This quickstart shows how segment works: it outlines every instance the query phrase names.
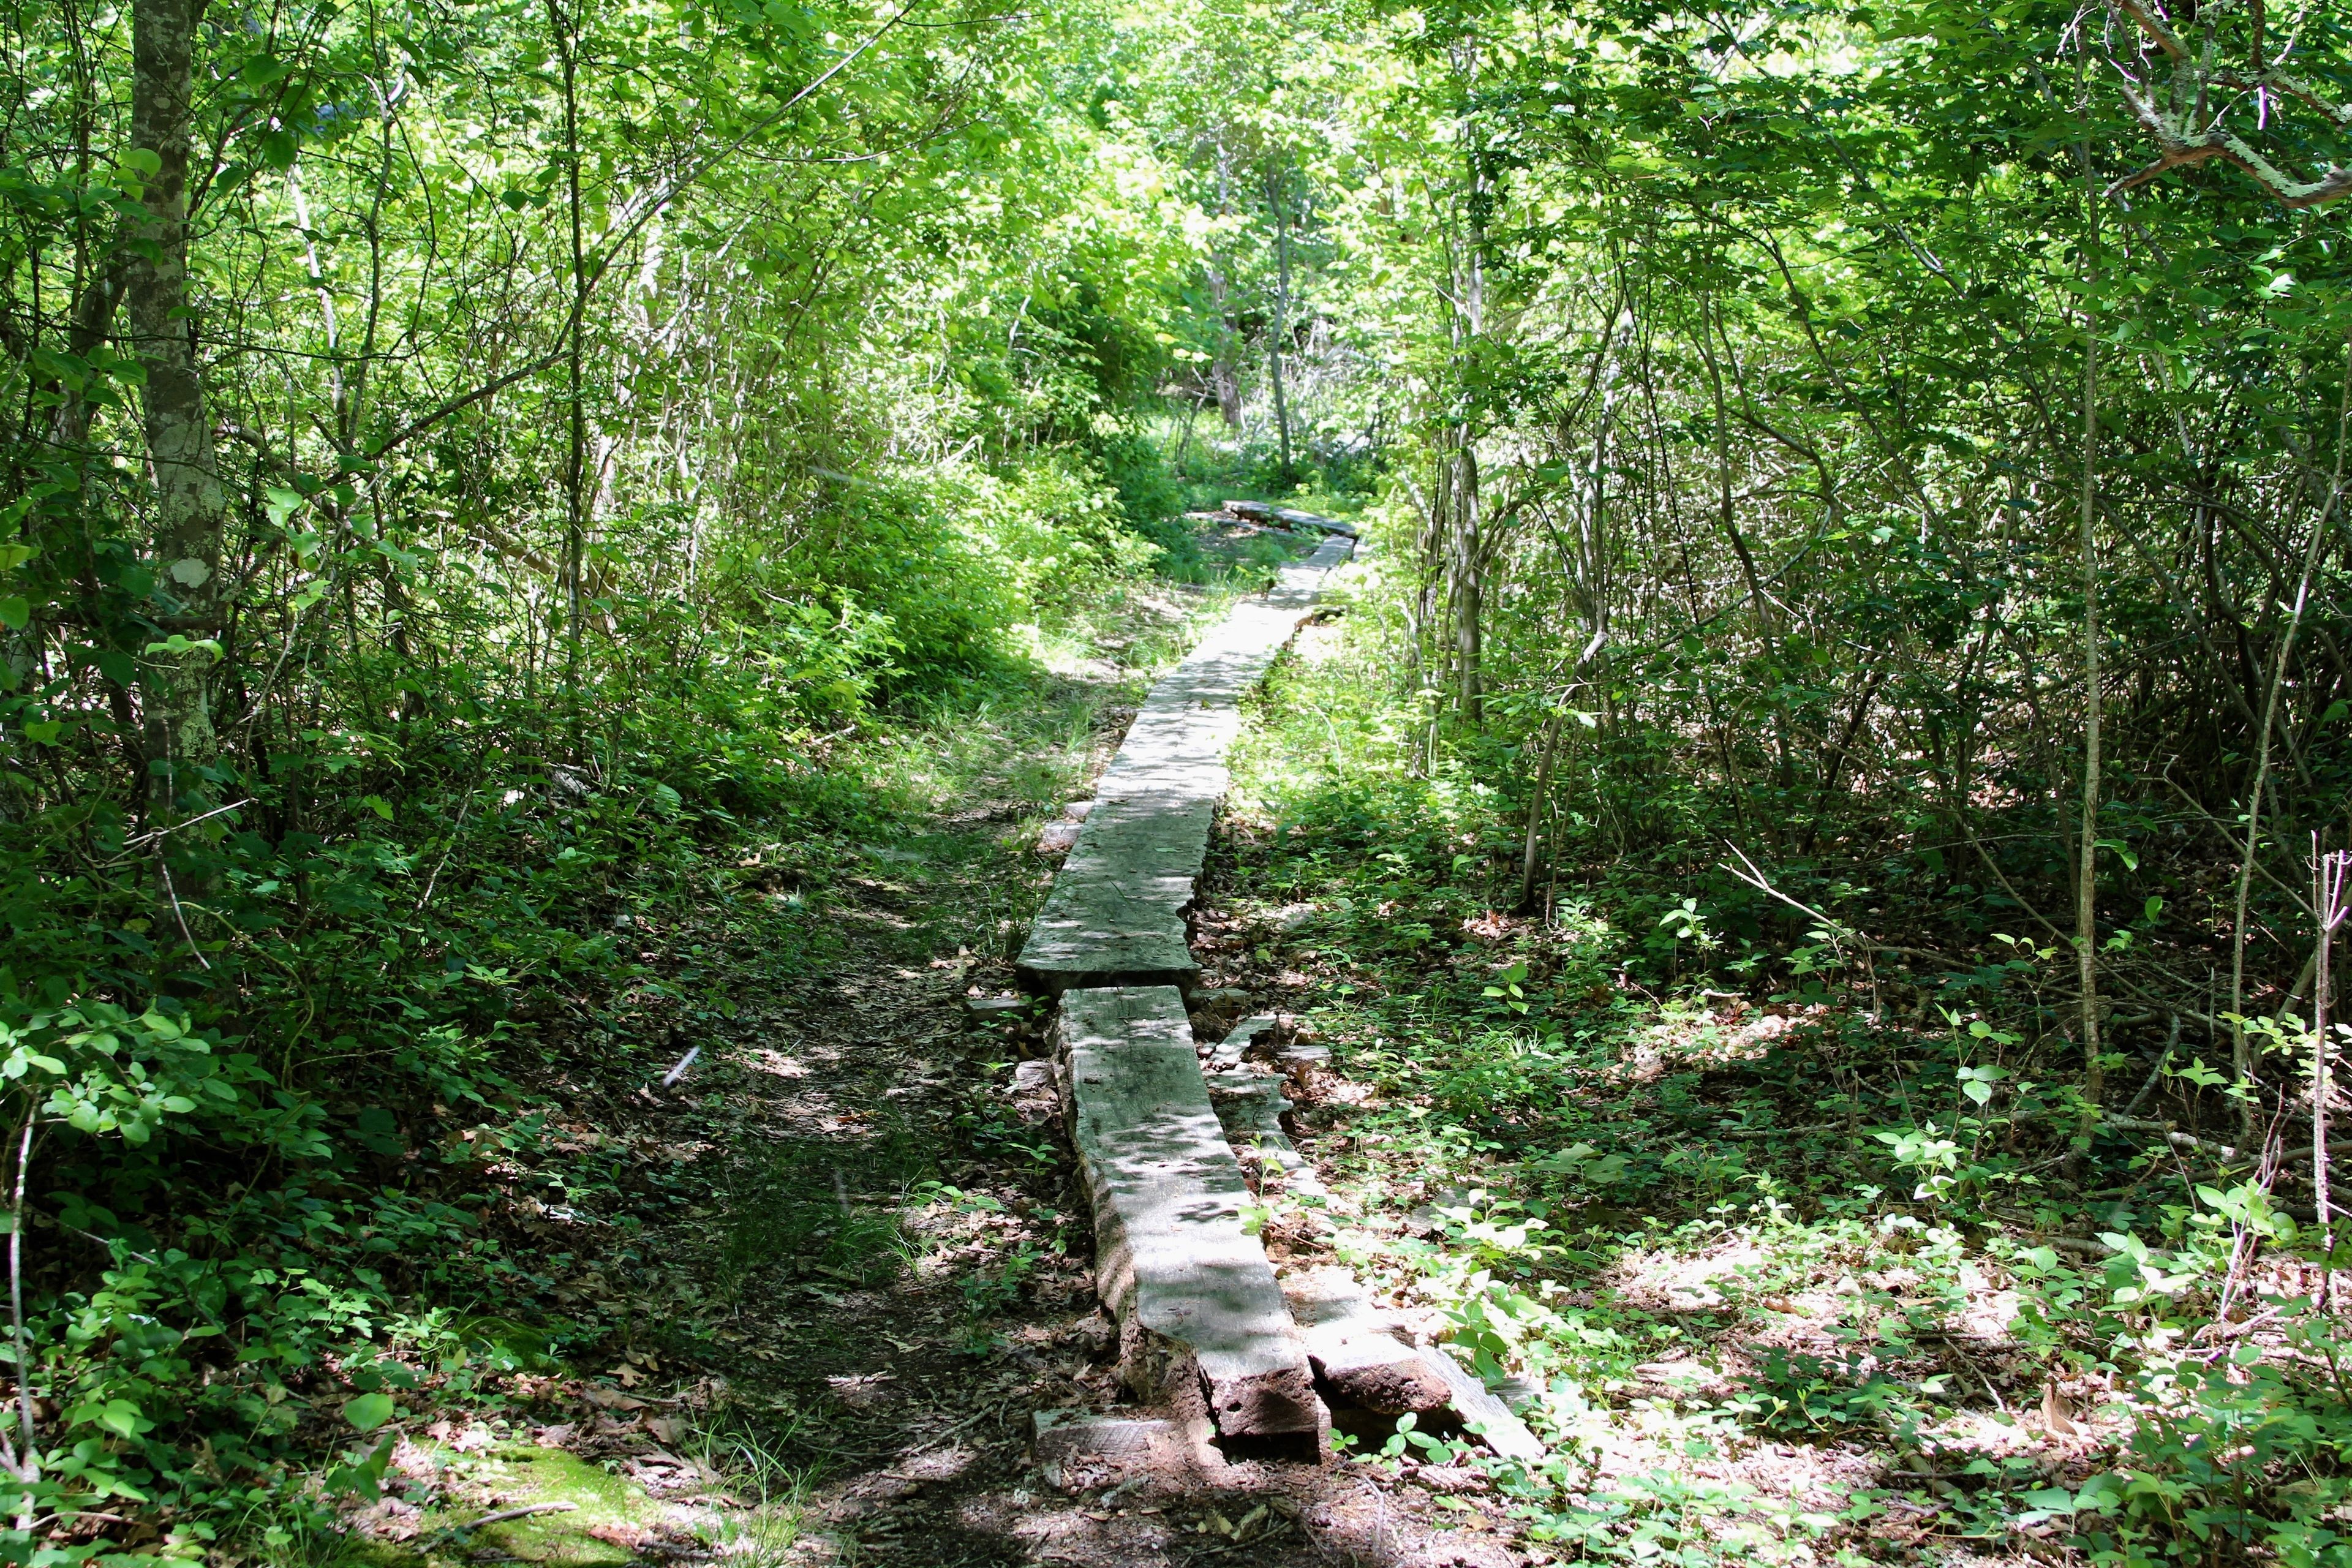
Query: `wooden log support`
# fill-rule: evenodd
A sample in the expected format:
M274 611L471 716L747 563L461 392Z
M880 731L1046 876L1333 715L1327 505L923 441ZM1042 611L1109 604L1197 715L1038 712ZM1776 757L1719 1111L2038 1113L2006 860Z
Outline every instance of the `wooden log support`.
M1262 1246L1242 1227L1247 1188L1209 1099L1181 996L1172 985L1070 989L1063 996L1054 1040L1068 1100L1068 1123L1097 1230L1097 1291L1120 1324L1121 1375L1140 1397L1211 1422L1227 1455L1319 1459L1326 1450L1329 1419L1314 1389L1308 1359Z
M1352 524L1312 513L1249 500L1228 500L1223 502L1223 510L1230 516L1258 523L1277 522L1292 528L1309 528L1351 539L1360 537Z
M1212 1103L1239 1163L1246 1169L1255 1164L1262 1184L1267 1169L1278 1173L1280 1188L1286 1196L1325 1198L1329 1194L1310 1163L1298 1152L1281 1123L1281 1117L1289 1106L1279 1079L1244 1070L1223 1070L1204 1075Z
M1412 1346L1389 1316L1374 1308L1346 1268L1328 1267L1286 1279L1284 1289L1321 1387L1346 1416L1360 1410L1381 1417L1444 1415L1458 1422L1500 1456L1533 1464L1547 1452L1527 1426L1475 1376L1438 1346Z

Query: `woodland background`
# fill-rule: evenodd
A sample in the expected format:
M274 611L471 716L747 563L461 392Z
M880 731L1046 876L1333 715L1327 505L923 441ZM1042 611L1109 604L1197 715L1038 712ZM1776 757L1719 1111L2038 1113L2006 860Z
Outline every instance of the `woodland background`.
M735 1005L720 987L645 973L617 937L635 908L766 843L788 858L891 810L885 762L1084 656L1139 584L1221 580L1181 514L1244 492L1362 516L1380 553L1352 615L1387 671L1361 720L1391 793L1352 796L1332 843L1496 912L1594 919L1610 986L1838 1003L1983 1043L2020 1170L2087 1194L2166 1126L2211 1154L2221 1300L2260 1248L2312 1245L2326 1089L2312 858L2347 846L2352 550L2344 508L2352 337L2336 158L2352 158L2352 23L2327 5L867 5L16 0L0 21L0 989L19 1406L5 1459L24 1488L11 1560L66 1562L121 1547L93 1519L163 1510L176 1552L305 1468L301 1411L350 1397L387 1326L463 1342L469 1313L550 1324L475 1200L470 1129L527 1137L535 1081L579 1052L669 1058ZM1932 1116L1871 1153L1898 1186L1957 1172ZM2294 1562L2330 1554L2340 1466L2305 1456L2312 1492ZM1487 998L1549 977L1539 942Z

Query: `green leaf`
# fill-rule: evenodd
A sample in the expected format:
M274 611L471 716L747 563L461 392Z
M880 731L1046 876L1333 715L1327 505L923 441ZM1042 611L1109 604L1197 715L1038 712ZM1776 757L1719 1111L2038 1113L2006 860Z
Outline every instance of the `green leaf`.
M379 1392L356 1396L342 1406L343 1416L354 1428L362 1432L370 1432L382 1426L394 1415L396 1409L395 1402L390 1394Z
M97 1424L127 1438L138 1436L142 1429L152 1430L152 1424L144 1420L139 1407L129 1400L110 1399L97 1414Z
M31 616L30 602L23 595L0 596L0 623L12 630L23 630L28 623Z

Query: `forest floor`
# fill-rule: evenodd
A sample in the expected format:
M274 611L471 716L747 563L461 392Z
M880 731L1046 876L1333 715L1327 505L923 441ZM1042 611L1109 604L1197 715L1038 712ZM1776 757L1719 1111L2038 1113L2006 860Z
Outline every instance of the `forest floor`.
M2158 1219L2179 1160L2109 1152L2126 1184L2086 1193L2047 1159L2002 1161L2033 1091L1999 1068L2004 1037L1867 1004L1860 992L1654 992L1627 975L1628 945L1703 940L1675 919L1610 912L1623 889L1553 886L1540 916L1501 912L1511 846L1478 837L1496 814L1443 773L1429 777L1380 699L1387 677L1338 623L1309 626L1244 737L1196 922L1199 1035L1269 1010L1293 1047L1291 1129L1327 1191L1261 1184L1252 1217L1281 1265L1346 1264L1388 1309L1469 1357L1552 1448L1547 1466L1504 1465L1441 1433L1371 1434L1325 1468L1265 1462L1108 1485L1037 1466L1029 1443L1038 1412L1118 1409L1112 1327L1092 1295L1089 1229L1041 1058L1041 1021L1015 999L1011 959L1053 876L1037 831L1105 765L1150 679L1213 596L1141 594L1098 656L899 748L899 808L854 839L745 845L719 887L634 918L651 986L641 1038L683 997L700 998L707 1031L614 1068L572 1067L537 1088L563 1111L480 1155L501 1189L513 1262L608 1355L517 1355L492 1395L403 1430L389 1491L344 1539L378 1564L731 1560L767 1564L1311 1564L1500 1568L1601 1557L1690 1563L2009 1563L2068 1557L2124 1497L2107 1485L2132 1446L2164 1463L2104 1336L2154 1331L2124 1287L2179 1289L2228 1235L2188 1226L2172 1252L2126 1258L2107 1239ZM2169 1481L2159 1504L2251 1531L2258 1515ZM2241 1310L2236 1343L2277 1350L2284 1319ZM2245 1287L2284 1300L2311 1282L2273 1271ZM682 1042L703 1049L673 1086L660 1082Z
M394 1444L383 1499L299 1554L395 1565L517 1563L598 1565L707 1559L849 1564L1406 1563L1492 1568L1514 1562L1478 1508L1384 1471L1266 1463L1230 1466L1216 1485L1056 1486L1030 1456L1036 1412L1118 1408L1114 1329L1092 1294L1089 1228L1052 1093L1017 1074L1045 1049L1035 1016L971 1005L1016 995L1010 960L1055 869L1036 849L1037 827L1107 764L1153 671L1090 658L967 720L902 765L924 805L848 843L748 845L713 896L625 917L650 974L638 1036L656 1037L682 997L709 1004L659 1058L578 1049L536 1090L555 1110L524 1135L482 1136L514 1268L610 1354L533 1356L531 1331L511 1326L509 1374L439 1386L433 1419L410 1422ZM1179 591L1139 595L1114 644L1157 637L1214 608L1215 596ZM674 1085L661 1081L686 1044L701 1047ZM1226 552L1273 553L1237 537Z

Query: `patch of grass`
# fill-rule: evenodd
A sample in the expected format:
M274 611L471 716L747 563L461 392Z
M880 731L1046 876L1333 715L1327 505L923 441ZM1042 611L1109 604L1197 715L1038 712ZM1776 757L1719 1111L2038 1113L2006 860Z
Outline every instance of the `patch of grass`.
M271 1560L286 1568L436 1568L491 1556L556 1568L614 1568L637 1560L627 1542L662 1529L665 1508L636 1484L562 1449L512 1444L465 1465L469 1493L495 1500L486 1506L429 1506L418 1520L416 1533L405 1542L340 1532L313 1542L300 1554L282 1554ZM475 1527L474 1521L539 1503L563 1507Z
M718 1542L729 1557L743 1562L747 1568L767 1568L779 1562L802 1536L806 1499L819 1478L818 1468L793 1458L808 1417L802 1414L781 1425L757 1423L734 1412L698 1432L691 1448L704 1468L728 1476L734 1492L747 1506L724 1517Z
M505 1509L539 1501L572 1503L575 1511L535 1514L462 1532L478 1543L527 1562L593 1568L632 1561L635 1554L629 1548L593 1534L598 1529L646 1528L655 1521L660 1508L640 1487L563 1450L531 1447L499 1451L495 1485Z

